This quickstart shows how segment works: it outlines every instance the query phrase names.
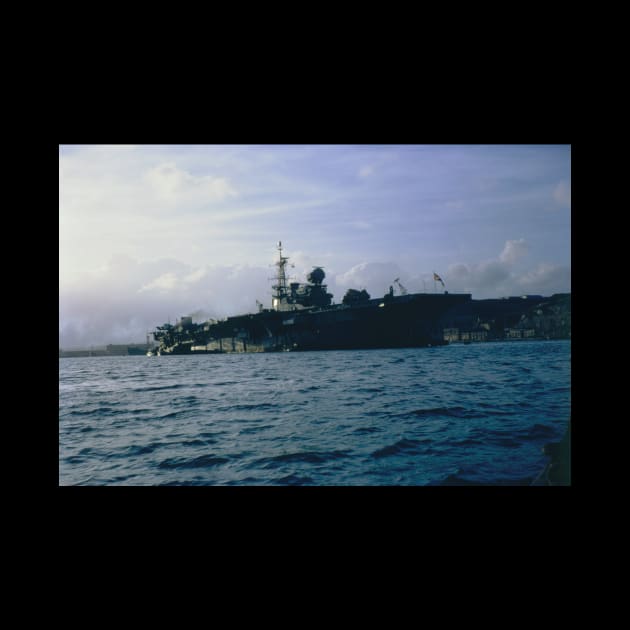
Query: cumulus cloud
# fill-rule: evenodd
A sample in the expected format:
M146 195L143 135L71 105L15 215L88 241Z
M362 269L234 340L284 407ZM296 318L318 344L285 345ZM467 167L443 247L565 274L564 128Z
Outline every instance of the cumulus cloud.
M447 281L453 289L469 291L505 291L509 289L510 282L513 277L512 272L512 267L515 262L527 254L529 248L523 238L516 240L507 240L502 251L497 259L468 264L460 263L450 265L445 276Z
M337 274L334 278L334 283L336 287L335 295L344 295L348 288L360 289L364 288L374 297L384 295L392 284L394 279L404 274L398 265L390 262L382 263L377 262L373 263L364 263L353 266L349 271L342 274Z
M526 255L528 251L528 247L524 239L510 240L506 241L504 248L499 257L500 261L504 263L511 264L520 258Z
M219 201L236 194L235 190L226 178L208 175L202 176L195 176L180 168L173 162L166 162L148 170L145 175L145 179L159 198L167 200L176 200L196 198L207 201Z
M571 272L569 268L564 266L541 263L533 270L529 271L517 279L518 285L523 288L523 292L533 292L545 294L551 294L571 291Z
M571 190L570 183L564 180L557 184L554 190L553 195L554 200L561 206L566 207L571 207Z
M199 253L206 234L216 241L227 237L240 219L237 212L266 212L262 204L250 204L240 193L238 172L225 170L218 162L202 162L191 168L189 159L177 155L168 160L168 154L177 151L165 149L137 149L116 146L98 147L63 149L59 159L59 252L60 280L64 283L84 269L95 270L103 265L112 253L118 251L131 253L135 256L150 258L156 252L197 263L209 260Z
M509 271L501 261L489 261L475 266L476 284L482 288L489 288L500 285L503 282L510 276Z
M449 267L446 276L447 278L452 279L458 282L466 282L470 276L471 271L469 267L462 263L457 263Z
M200 268L187 275L183 279L183 281L190 284L193 284L198 282L206 275L207 271L205 268Z
M138 290L140 292L155 290L167 291L173 289L177 285L178 281L177 275L171 272L169 272L158 277L149 283L143 286Z
M504 248L498 258L478 263L459 263L451 265L443 277L449 290L471 292L474 298L486 298L512 295L531 294L550 295L554 293L569 292L571 271L568 267L541 263L534 270L516 271L513 264L527 254L528 247L524 239L506 241Z
M505 262L498 260L492 260L476 264L467 265L460 263L449 267L447 273L445 274L447 283L451 287L469 291L474 289L481 290L499 288L509 278L510 273Z
M271 302L271 286L268 269L242 266L207 266L196 269L172 258L151 262L140 262L127 257L117 257L97 273L87 273L73 283L61 287L59 300L60 310L59 344L63 348L98 346L114 343L142 342L147 332L170 319L171 323L181 316L192 316L195 321L204 321L209 318L219 318L240 313L256 312L256 299L269 306Z

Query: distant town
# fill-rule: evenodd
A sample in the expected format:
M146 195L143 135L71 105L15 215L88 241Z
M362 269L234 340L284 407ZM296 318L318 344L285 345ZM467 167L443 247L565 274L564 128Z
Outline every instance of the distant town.
M445 341L452 343L460 343L534 339L571 339L571 293L562 293L546 297L538 295L524 295L519 297L479 300L472 300L446 315L442 320Z
M502 341L546 339L571 339L571 293L562 293L546 297L538 295L529 295L481 300L472 300L446 314L442 319L441 324L445 341L451 343L472 343ZM81 349L59 349L59 357L122 356L144 355L157 345L147 336L146 343L112 344Z

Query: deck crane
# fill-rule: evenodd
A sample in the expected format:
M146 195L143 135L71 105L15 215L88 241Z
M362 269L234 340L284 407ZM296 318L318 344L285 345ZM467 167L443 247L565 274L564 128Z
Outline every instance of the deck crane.
M395 278L393 282L398 286L401 295L407 295L408 292L406 288L400 283L399 278Z

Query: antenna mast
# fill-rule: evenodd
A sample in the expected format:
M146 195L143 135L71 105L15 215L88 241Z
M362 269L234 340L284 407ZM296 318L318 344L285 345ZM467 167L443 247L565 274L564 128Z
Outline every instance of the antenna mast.
M278 243L279 259L277 263L275 263L278 268L276 279L277 284L273 285L272 287L275 291L272 302L273 308L276 310L282 310L282 305L287 305L287 297L288 295L285 268L290 258L282 256L282 244L280 240Z

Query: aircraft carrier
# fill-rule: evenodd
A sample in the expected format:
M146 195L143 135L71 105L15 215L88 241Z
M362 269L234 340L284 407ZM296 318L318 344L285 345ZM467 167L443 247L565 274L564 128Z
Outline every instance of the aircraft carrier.
M198 353L302 351L319 350L418 347L446 344L439 322L449 311L471 300L471 294L427 293L408 293L398 281L398 295L390 285L389 292L382 297L374 299L364 290L349 289L340 304L334 304L325 284L325 271L317 266L308 274L306 283L288 282L286 272L289 258L283 255L281 241L278 245L279 256L271 309L258 305L258 312L193 324L191 317L183 317L175 325L165 324L152 333L159 346L148 354L168 355Z

